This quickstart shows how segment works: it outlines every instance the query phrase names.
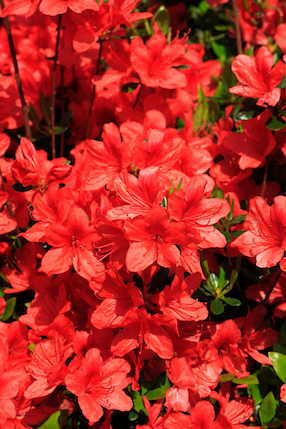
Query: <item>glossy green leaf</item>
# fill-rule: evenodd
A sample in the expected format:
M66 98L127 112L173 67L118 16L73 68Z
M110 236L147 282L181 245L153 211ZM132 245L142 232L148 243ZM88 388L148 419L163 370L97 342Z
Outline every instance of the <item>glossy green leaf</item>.
M244 107L237 112L234 119L236 120L234 121L245 120L249 120L254 118L262 113L265 109L266 108L254 105L251 105Z
M286 356L280 353L274 352L269 352L268 355L272 363L274 369L279 378L281 379L283 383L286 383Z
M132 422L137 420L139 416L139 414L137 412L133 411L131 411L128 416L129 420L132 421Z
M221 299L227 304L231 306L239 306L241 305L241 301L235 298L225 297Z
M220 110L219 105L217 101L213 99L210 99L208 103L208 121L214 124L217 122L220 116Z
M217 278L216 274L212 273L209 276L209 280L208 278L209 284L214 292L216 292L218 288L219 284L218 277Z
M213 189L212 193L211 194L211 198L219 198L224 199L224 194L220 187L216 185Z
M140 413L140 411L143 411L145 415L147 415L147 411L146 410L143 402L143 398L140 393L141 392L134 392L133 403L133 407L136 412Z
M170 23L170 18L168 10L164 7L166 6L161 5L157 10L153 18L156 22L158 26L162 32L165 36L167 35Z
M260 407L259 413L262 424L265 424L271 421L274 417L276 413L276 409L277 407L274 395L272 391L266 395L261 404Z
M232 380L233 383L238 384L259 384L259 382L258 378L254 375L250 375L247 377L242 378L238 378L234 377Z
M171 386L171 384L169 379L167 375L167 373L162 379L160 382L160 386L164 391L165 389L165 393Z
M61 410L63 411L58 411L54 413L37 426L37 429L62 429L65 424L67 420L69 414L68 410Z
M222 314L224 311L224 306L220 299L216 298L211 303L210 308L212 313L216 315Z
M255 404L256 406L260 404L262 402L263 398L263 396L261 392L261 383L257 384L248 384L247 389L248 396L249 394L255 402ZM257 379L260 374L260 372L258 369L253 375L257 376Z
M222 383L230 381L234 378L234 373L224 373L226 374L222 374L219 379L219 382Z
M266 128L267 128L272 131L278 131L284 128L285 124L285 122L282 118L277 116L273 116L267 120L265 124Z
M9 299L8 298L4 312L2 315L0 319L1 321L5 321L7 320L13 315L16 303L16 297L13 297Z
M156 388L158 389L151 390L147 392L145 396L146 396L148 400L157 400L163 398L165 396L166 392L165 390L161 388Z
M200 101L193 115L193 129L195 133L198 129L199 129L203 122L204 114L205 116L205 111L204 100Z
M246 215L240 215L235 217L230 221L230 225L232 226L238 224L239 224L245 221L246 217Z

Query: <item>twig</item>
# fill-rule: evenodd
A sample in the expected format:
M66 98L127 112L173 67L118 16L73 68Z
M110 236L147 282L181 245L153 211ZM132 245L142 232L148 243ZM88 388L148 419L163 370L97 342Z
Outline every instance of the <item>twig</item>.
M18 65L16 57L16 53L14 44L12 36L11 29L8 17L3 18L7 34L11 55L14 67L15 73L15 77L21 102L24 120L25 130L26 135L29 140L32 140L32 136L28 113L28 107L27 107L21 82ZM5 5L3 0L0 0L2 10L4 9Z
M58 19L57 36L55 51L54 65L53 72L52 92L51 111L52 134L52 159L56 158L56 154L55 135L55 110L56 88L56 76L57 64L58 52L60 37L60 29L61 25L62 15L59 15Z
M233 9L235 22L236 40L237 50L238 54L243 54L242 42L241 38L241 34L239 20L239 14L238 9L237 0L232 0Z
M266 163L265 163L263 179L261 192L261 196L263 199L265 194L266 188L267 178L269 166L270 161L269 157L267 160L266 158Z

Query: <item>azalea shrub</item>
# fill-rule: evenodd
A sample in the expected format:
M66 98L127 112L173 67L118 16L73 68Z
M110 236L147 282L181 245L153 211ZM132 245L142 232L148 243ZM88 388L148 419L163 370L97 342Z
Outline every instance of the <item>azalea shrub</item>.
M1 280L0 295L0 428L5 429L188 429L286 428L286 76L286 8L281 0L203 0L190 3L124 0L1 0L0 111L0 234Z

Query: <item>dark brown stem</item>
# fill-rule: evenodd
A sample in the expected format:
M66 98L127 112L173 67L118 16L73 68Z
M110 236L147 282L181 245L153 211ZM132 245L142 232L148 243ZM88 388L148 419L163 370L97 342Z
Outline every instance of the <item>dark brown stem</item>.
M77 80L76 75L75 66L73 63L72 67L73 83L73 87L75 92L77 92Z
M52 159L56 158L56 153L55 134L55 110L56 88L56 76L57 64L58 52L60 37L60 31L61 25L62 15L59 15L58 19L57 36L55 51L54 63L53 74L52 91L51 112L52 134Z
M263 298L263 302L266 302L274 288L278 281L282 273L282 271L279 266L278 271L279 269L279 271L277 276L273 284L268 291L264 299Z
M235 22L236 40L237 50L238 54L243 54L242 42L241 35L239 20L239 14L238 9L237 0L232 0L233 9Z
M269 167L270 159L266 159L266 162L264 168L264 172L262 186L261 192L261 196L263 199L265 194L266 188L267 179L268 171Z
M3 18L6 30L13 63L15 72L15 77L16 81L21 102L24 120L25 130L26 135L29 140L32 140L32 136L28 113L28 108L26 104L23 90L20 77L18 65L16 57L16 53L11 31L11 29L8 17ZM4 9L5 5L3 0L0 0L2 10Z
M61 65L60 70L61 85L60 88L60 99L61 115L61 119L64 115L65 111L65 98L64 89L65 91L64 84L64 66ZM60 157L62 157L64 156L65 138L65 133L62 133L60 139Z
M96 85L93 86L93 87L90 105L89 110L87 128L86 135L86 139L89 139L90 134L91 118L93 105L95 97L96 87ZM102 53L102 50L103 40L99 40L99 46L100 44L99 51L97 62L96 75L100 74L99 73L100 61Z

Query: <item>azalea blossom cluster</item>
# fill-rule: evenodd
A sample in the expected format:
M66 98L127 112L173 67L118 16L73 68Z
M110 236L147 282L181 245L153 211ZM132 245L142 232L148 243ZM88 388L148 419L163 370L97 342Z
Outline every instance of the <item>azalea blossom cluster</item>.
M116 428L123 415L135 429L213 428L225 429L266 427L273 418L277 428L286 416L285 410L278 408L270 418L268 401L275 401L272 391L260 398L256 389L265 368L276 376L276 399L286 403L286 374L281 367L286 351L281 325L286 315L286 199L283 181L271 172L286 164L285 87L285 57L276 60L266 43L269 36L284 50L281 38L285 24L276 25L278 8L285 19L284 6L263 10L260 24L247 24L254 2L238 2L245 51L249 46L252 27L257 28L253 55L238 54L229 69L233 84L227 85L226 66L218 59L205 59L206 51L201 44L190 42L190 30L175 22L165 31L159 14L185 16L184 3L158 10L155 4L140 9L137 1L121 0L9 0L4 4L1 16L6 25L1 26L0 87L1 279L0 310L1 350L0 427L7 429L29 429L45 427L45 420L55 428L90 427L96 429ZM6 34L8 24L11 28L13 42ZM253 99L251 104L243 105L244 98ZM30 117L25 121L25 108Z

